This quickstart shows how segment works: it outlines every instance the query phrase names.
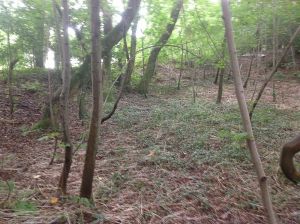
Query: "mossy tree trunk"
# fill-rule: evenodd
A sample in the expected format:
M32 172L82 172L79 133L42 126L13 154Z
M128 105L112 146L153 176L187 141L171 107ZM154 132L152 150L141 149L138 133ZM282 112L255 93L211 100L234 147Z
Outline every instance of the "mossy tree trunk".
M176 23L179 16L179 14L183 4L183 0L177 0L174 4L174 5L171 12L170 21L167 25L166 30L161 36L157 42L156 41L155 47L151 51L148 60L145 72L139 84L138 89L139 92L145 95L148 93L149 85L155 71L156 62L159 54L161 50L167 42L171 35L174 29Z

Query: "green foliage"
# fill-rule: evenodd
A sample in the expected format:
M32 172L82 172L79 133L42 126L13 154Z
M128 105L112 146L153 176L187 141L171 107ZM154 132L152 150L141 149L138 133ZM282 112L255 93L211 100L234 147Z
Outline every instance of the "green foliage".
M286 75L281 72L277 72L274 74L274 78L281 79L287 78L286 77Z
M32 130L44 130L50 127L51 123L50 119L43 119L39 121L33 125Z
M14 4L13 0L8 0L0 4L0 69L7 68L8 55L7 34L11 33L11 48L14 55L20 59L17 68L26 68L33 67L37 59L42 56L44 47L49 39L49 48L55 49L55 39L53 34L49 35L48 30L55 30L55 21L59 18L54 17L51 1L23 0L23 4ZM300 21L299 13L300 7L299 1L277 0L276 5L271 1L240 1L236 0L231 2L236 43L239 54L252 52L257 45L259 37L264 49L268 50L272 49L273 18L276 14L278 38L280 43L286 43L292 32ZM191 53L184 54L184 60L192 60L199 64L219 62L224 36L224 31L220 5L209 0L192 0L186 1L174 31L168 43L178 46L184 45ZM171 0L142 1L141 10L144 16L140 18L142 26L138 28L138 50L141 46L141 37L143 36L144 47L153 45L165 29L173 3ZM89 18L87 2L70 1L71 20L81 31L84 44L88 47L90 46ZM167 62L171 60L180 61L181 53L179 48L164 47L159 57L159 62ZM81 62L85 55L73 33L70 37L70 44L73 57ZM113 49L113 73L120 73L116 60L125 58L122 41L118 46ZM114 14L121 14L125 3L113 1L104 4L108 11ZM141 68L141 51L136 56L137 67ZM90 67L82 66L83 70L78 73L89 72ZM294 47L297 51L300 46L300 41L296 40ZM145 50L145 58L149 57L150 48ZM223 66L218 63L218 68ZM131 42L127 40L129 47ZM89 80L81 80L89 83Z
M36 207L35 203L25 200L20 200L16 201L16 202L13 207L13 210L18 213L22 213L35 212L38 210L37 205Z
M31 129L28 125L22 125L20 128L21 134L22 136L26 136L33 131Z
M166 169L188 169L196 165L221 163L225 164L238 163L242 161L246 164L251 164L250 155L246 146L247 134L243 132L243 128L238 108L237 106L229 105L217 105L213 103L201 102L190 104L171 100L171 101L153 105L149 108L137 108L127 107L120 109L114 118L120 127L126 129L138 130L138 143L147 159L141 158L141 164L145 164L151 166L160 166ZM291 113L280 111L271 106L260 106L253 118L254 131L257 142L263 146L270 142L275 142L286 137L283 136L295 120L299 119L300 115L295 114L291 118ZM275 143L274 144L279 145L282 143Z
M118 125L119 125L124 128L130 128L139 123L139 120L137 119L136 118L140 116L142 112L138 110L138 109L133 106L134 107L127 107L119 112L115 114L114 118L117 120Z
M248 138L247 133L237 133L233 131L227 130L220 130L218 134L218 135L221 139L228 140L232 142L239 143L245 142L247 139Z
M69 200L80 205L90 208L94 207L93 206L92 202L86 198L84 198L77 196L71 196L70 195Z
M11 180L7 180L9 181L0 181L0 191L1 193L8 192L13 192L15 188L15 182Z
M126 181L128 181L129 178L127 174L126 173L114 172L109 180L106 182L101 183L97 190L96 197L100 199L102 201L106 202L108 201L110 197L117 194L123 186Z
M298 79L300 79L300 72L296 72L298 73L294 73L293 76Z
M25 90L30 92L33 93L40 91L42 87L40 83L40 81L39 83L36 79L35 81L28 81L22 84L21 83L22 88L26 89Z
M174 95L178 90L175 84L171 85L170 84L168 85L153 85L152 88L153 91L160 95Z
M59 137L60 133L58 132L51 132L39 138L38 141L47 141L51 139L55 139L55 138Z

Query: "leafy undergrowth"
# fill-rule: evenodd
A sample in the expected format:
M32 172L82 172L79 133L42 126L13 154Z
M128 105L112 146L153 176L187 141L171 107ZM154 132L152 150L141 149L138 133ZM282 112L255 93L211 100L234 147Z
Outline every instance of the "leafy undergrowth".
M87 128L77 118L77 109L76 102L72 102L71 132L76 151L69 181L69 196L58 200L55 193L62 165L63 153L60 143L53 165L49 165L54 145L54 138L51 134L31 129L40 116L39 108L25 107L18 107L13 122L1 120L3 127L0 133L6 144L1 146L0 195L1 200L0 223L215 223L267 223L261 201L257 180L245 142L246 135L243 131L237 106L233 103L216 104L199 98L194 104L181 95L176 95L172 92L172 100L165 96L152 96L147 99L134 95L127 95L122 101L120 107L112 119L102 126L101 145L98 153L94 183L94 205L78 197L85 150L85 144L80 144ZM260 106L253 119L254 129L263 164L269 179L274 207L282 223L299 223L300 215L300 192L298 187L292 184L283 177L278 167L278 162L281 145L293 136L299 127L300 114L289 110L278 110L273 106ZM39 97L32 93L23 95L19 102L28 102L28 105L38 105ZM8 117L7 101L1 96L1 117ZM206 93L210 87L202 86L198 90Z

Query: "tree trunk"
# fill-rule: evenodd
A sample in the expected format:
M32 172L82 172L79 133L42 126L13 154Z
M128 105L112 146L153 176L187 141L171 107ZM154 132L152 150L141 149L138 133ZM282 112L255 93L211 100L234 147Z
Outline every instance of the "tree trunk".
M7 33L7 41L8 51L9 63L8 68L9 66L8 73L8 91L10 107L10 119L12 119L13 115L14 107L14 103L12 87L12 71L11 67L12 59L11 53L10 36L10 30L8 30Z
M291 53L292 61L294 69L298 68L297 67L296 59L295 54L295 49L293 45L291 47Z
M149 85L152 78L154 74L155 70L156 63L159 53L163 47L167 42L173 31L176 23L179 16L179 13L181 9L183 4L183 0L177 0L174 4L171 14L170 21L168 24L166 28L166 32L163 33L155 45L157 46L152 49L150 55L148 59L147 65L145 73L140 82L138 87L138 91L146 95L148 92Z
M276 4L276 0L272 0L272 8L273 16L272 14L273 20L273 34L272 38L273 52L273 69L276 65L278 52L278 38L277 25Z
M111 73L111 69L112 51L110 50L106 50L108 51L104 54L103 55L103 73L104 83L105 89L110 87L112 80ZM103 20L103 29L104 35L108 35L107 34L112 31L113 27L112 22L112 14L110 9L108 8L107 7L107 2L104 3L106 4L102 4Z
M217 99L216 103L219 104L220 104L222 100L223 90L224 76L225 70L225 66L226 62L225 59L226 41L226 37L224 33L224 37L222 45L222 50L221 57L218 63L218 65L219 67L221 62L221 68L217 68L219 69L219 85ZM215 84L217 84L216 82ZM216 80L217 82L217 79Z
M53 97L53 84L52 75L50 71L48 71L48 92L49 104L50 120L52 128L56 128L57 127L56 122L55 116L54 113L52 101Z
M145 74L145 58L144 43L144 36L142 36L141 40L142 44L141 42L142 48L142 78Z
M129 54L130 58L128 62L126 73L127 73L125 83L124 83L126 91L131 91L131 77L133 73L135 64L136 53L137 39L136 34L139 18L138 14L133 21L131 39L130 52Z
M248 70L246 79L243 85L243 89L244 87L246 89L250 78L252 66L254 59L255 58L254 53L256 51L253 51L253 54L251 58L250 64Z
M103 96L102 82L101 59L100 28L100 21L99 12L100 8L99 4L99 0L90 0L91 18L91 27L92 45L91 58L92 72L91 70L92 78L92 82L93 104L92 113L89 131L88 141L83 173L82 178L80 193L80 197L84 197L90 199L92 198L92 186L94 174L95 163L99 132L100 121L102 116Z
M15 60L10 61L9 65L8 76L8 87L9 93L10 109L10 116L11 120L13 118L14 106L14 101L12 85L13 70L18 61L18 59L13 59Z
M61 30L60 23L58 18L58 14L56 8L56 4L57 4L55 0L52 0L53 14L53 18L55 21L55 51L54 49L55 57L55 69L59 70L60 68L61 70L62 56L62 51L61 42L62 44L61 37Z
M223 85L224 75L225 69L223 68L220 69L219 80L219 85L217 99L216 103L219 104L220 104L222 100L223 90Z
M258 178L259 183L261 190L261 194L264 206L265 209L268 215L269 223L273 224L277 223L276 216L273 210L273 208L268 187L267 178L264 172L259 154L258 153L250 119L245 98L244 91L240 74L239 66L236 49L234 41L232 24L231 21L231 17L229 8L229 4L228 0L222 0L222 4L223 16L224 22L229 53L231 61L234 79L236 94L242 118L244 128L248 135L247 143L249 148L254 165Z
M220 71L220 69L218 66L217 71L214 82L212 82L216 85L217 85Z
M183 71L183 61L184 55L183 44L181 44L181 51L180 66L180 72L177 85L177 89L180 90L181 82L182 75Z
M69 19L69 11L68 0L62 0L63 12L63 45L62 43L63 49L63 63L64 63L62 76L63 84L61 93L60 97L61 105L62 121L63 137L63 141L65 149L65 159L59 183L59 189L61 193L66 194L67 188L67 181L71 167L72 161L72 146L70 137L69 124L69 109L68 111L69 99L70 84L71 76L71 67L70 62L69 43L68 31Z
M294 70L295 69L297 68L297 65L296 58L294 45L291 45L290 51L291 49L291 56ZM290 31L291 34L289 35L292 35L292 31Z
M196 72L195 70L191 72L193 73L192 76L192 97L193 101L191 102L196 103L197 92L196 89Z
M123 12L121 22L115 26L111 32L104 36L102 43L103 48L102 51L102 55L106 55L106 52L110 51L123 37L131 25L131 23L135 17L137 12L138 12L141 0L129 0L127 5L127 9Z
M44 25L45 19L45 13L46 12L42 11L41 20L40 20L37 28L38 38L36 41L34 51L34 65L35 67L44 68L44 48L45 30L45 23Z

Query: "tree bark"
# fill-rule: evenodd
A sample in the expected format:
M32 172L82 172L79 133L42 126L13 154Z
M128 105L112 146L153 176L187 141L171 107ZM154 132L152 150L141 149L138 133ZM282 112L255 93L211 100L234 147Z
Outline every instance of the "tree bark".
M300 26L298 26L298 27L292 36L289 42L283 52L280 58L277 62L276 66L274 67L269 75L263 84L258 94L253 103L249 113L250 117L251 118L252 118L254 111L265 89L269 82L277 71L278 68L282 62L285 56L289 50L297 36L300 32Z
M148 92L149 85L152 78L154 74L157 58L161 50L167 42L171 35L176 23L179 16L179 14L183 4L183 0L177 0L174 4L171 14L170 19L170 21L167 25L166 30L161 36L155 45L157 46L152 49L149 57L148 60L145 73L140 82L138 87L138 91L141 93L146 95Z
M48 71L48 92L49 104L50 120L52 128L56 128L56 126L57 128L56 121L54 113L52 101L53 95L53 84L52 75L50 71Z
M219 85L217 99L216 103L219 104L221 103L222 99L223 92L224 74L225 68L221 68L220 70L219 79Z
M91 119L86 153L81 185L80 193L80 197L91 199L92 197L92 186L94 174L95 163L97 147L99 131L100 121L102 116L103 96L102 82L101 59L100 28L100 19L99 15L100 7L99 0L90 0L91 18L91 29L92 41L91 64L92 69L91 73L92 77L92 83L93 103L92 114Z
M106 53L110 51L123 37L124 35L130 27L132 22L135 17L140 5L141 0L129 0L127 6L126 10L123 12L121 21L112 30L112 31L107 34L103 39L102 44L103 48L102 51L102 55L106 55Z
M177 90L180 90L181 84L181 80L183 72L183 61L184 55L183 44L181 44L181 51L180 66L180 71L178 79L177 88Z
M9 60L8 58L9 63L8 68L9 66L8 73L8 92L9 96L10 110L10 118L11 120L13 116L14 106L14 102L12 90L12 72L11 68L12 62L11 48L10 41L10 28L8 28L7 35L7 40L8 54Z
M63 45L62 43L63 49L63 63L64 63L62 76L63 84L61 93L60 97L61 105L62 121L63 137L63 141L65 149L65 158L63 168L60 179L59 184L59 189L60 193L66 194L67 190L67 180L70 172L72 161L72 147L69 128L69 111L68 107L69 103L69 93L70 89L71 71L70 57L69 48L69 38L68 34L69 16L69 11L68 0L62 0L63 12Z
M9 93L10 109L10 119L14 118L13 117L14 107L14 102L13 91L12 84L13 70L19 59L15 59L11 61L10 61L9 65L8 76L8 87Z
M234 41L232 24L231 21L231 17L229 8L229 4L228 0L222 0L222 4L223 16L226 34L226 38L233 72L236 94L242 118L244 128L248 135L247 143L249 148L254 165L258 178L259 183L261 190L261 194L264 206L265 209L268 215L269 223L273 224L277 223L276 216L274 212L270 195L268 187L267 178L264 172L260 157L258 153L254 136L245 98L244 91L240 74L239 66L236 49Z
M225 58L226 42L226 37L224 33L224 39L222 45L222 50L221 57L218 63L218 66L220 66L220 62L221 62L221 66L223 67L219 68L219 85L217 99L216 103L219 104L220 104L222 100L223 90L224 79L225 65L226 63Z
M216 85L217 85L219 77L220 69L221 68L217 68L217 71L214 82L212 82Z
M251 57L250 64L248 70L246 79L243 85L243 89L244 87L246 89L250 78L251 72L252 67L255 56L254 53L256 51L253 51L253 55Z
M103 72L104 84L106 88L110 88L108 87L110 86L112 81L111 72L111 67L112 53L111 49L107 51L105 55L103 55ZM104 36L111 32L113 28L112 19L112 14L110 9L105 6L107 6L107 2L106 1L104 6L104 4L102 4L103 20L103 28Z
M41 18L38 24L37 25L37 32L39 37L36 41L34 49L34 65L35 67L44 68L44 48L45 30L45 23L44 25L45 19L45 11L41 11Z
M273 69L276 65L278 52L278 40L277 23L277 17L276 10L277 12L276 5L276 0L272 0L272 13L273 13L272 17L273 23L272 44L273 50L272 55Z

